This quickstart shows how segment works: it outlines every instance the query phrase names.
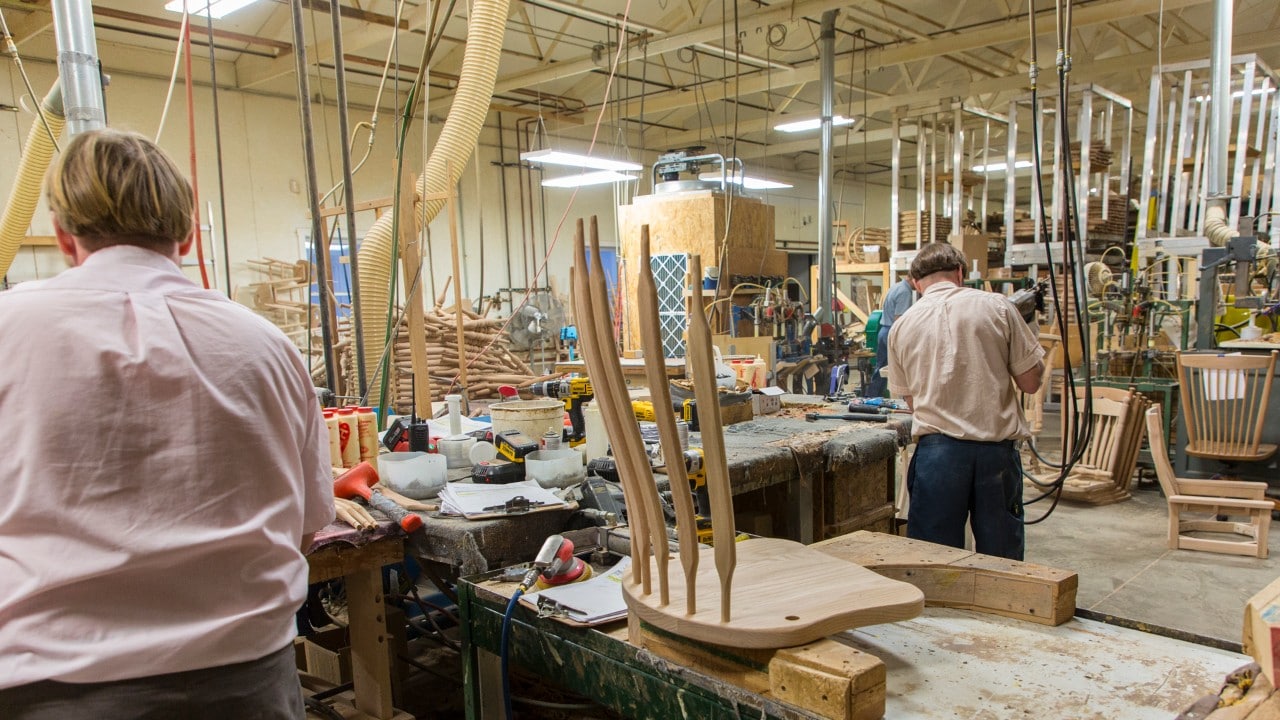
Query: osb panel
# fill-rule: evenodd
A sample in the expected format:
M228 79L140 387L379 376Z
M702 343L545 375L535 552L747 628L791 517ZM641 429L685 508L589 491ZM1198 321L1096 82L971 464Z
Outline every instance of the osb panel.
M746 267L740 267L736 261L729 272L735 274L786 275L786 254L775 250L774 227L774 207L759 200L737 196L733 198L729 218L729 234L725 240L726 199L723 195L708 191L665 195L648 195L635 198L633 204L619 207L622 268L620 273L625 293L623 300L625 309L623 337L625 351L634 351L640 348L638 321L635 300L638 290L638 266L640 229L645 223L650 226L651 253L684 253L701 255L703 267L724 265L718 251L722 238L730 257L747 259Z

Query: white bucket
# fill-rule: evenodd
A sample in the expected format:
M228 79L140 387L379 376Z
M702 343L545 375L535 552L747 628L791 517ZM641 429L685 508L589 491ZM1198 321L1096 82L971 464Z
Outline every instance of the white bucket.
M563 431L564 404L557 400L541 399L539 400L514 400L491 405L489 409L492 421L492 430L495 437L502 432L510 430L517 430L535 441L542 437L548 430L558 433Z
M389 488L409 498L421 500L435 496L443 488L447 481L446 459L443 455L420 452L400 452L381 454L379 467L382 478Z
M562 488L571 486L583 480L586 472L579 452L575 449L562 449L558 450L544 450L531 453L524 458L526 478L534 480L543 488Z

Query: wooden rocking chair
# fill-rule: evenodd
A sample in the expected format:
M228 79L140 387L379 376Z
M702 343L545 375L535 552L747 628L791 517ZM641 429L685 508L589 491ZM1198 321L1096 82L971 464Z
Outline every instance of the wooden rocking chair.
M1168 501L1169 513L1168 546L1172 548L1254 556L1260 558L1268 557L1268 535L1273 503L1265 498L1266 482L1182 479L1175 476L1164 439L1160 405L1155 405L1146 411L1148 440L1159 483ZM1248 538L1244 540L1210 539L1193 537L1183 534L1194 531L1228 533ZM1216 520L1218 515L1248 517L1246 522ZM1184 512L1208 513L1208 518L1181 519Z

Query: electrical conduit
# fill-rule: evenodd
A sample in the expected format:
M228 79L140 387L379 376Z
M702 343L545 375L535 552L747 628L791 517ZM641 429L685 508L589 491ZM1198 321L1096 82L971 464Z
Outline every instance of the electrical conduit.
M424 171L414 186L418 197L449 191L456 184L476 144L491 102L504 36L509 0L477 0L471 10L465 52L454 102ZM385 328L386 318L383 314L390 303L390 279L392 271L392 255L396 240L393 234L394 214L385 212L369 230L358 248L359 281L362 293L361 320L364 328ZM429 199L414 214L415 227L419 231L436 217L446 202L442 199ZM376 368L382 356L382 348L378 342L365 343L365 361L368 368ZM370 382L370 404L377 407L382 405L380 383Z
M40 197L43 179L55 150L53 137L60 136L65 123L60 83L56 82L40 104L39 112L44 116L44 123L38 118L33 122L29 131L25 150L19 162L17 174L0 222L0 276L6 275L24 239Z

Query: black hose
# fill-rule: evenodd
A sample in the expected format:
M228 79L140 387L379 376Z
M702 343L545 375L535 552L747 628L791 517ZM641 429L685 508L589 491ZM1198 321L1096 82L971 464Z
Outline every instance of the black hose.
M329 720L344 720L343 715L331 706L313 697L308 696L304 696L304 702L308 711Z

